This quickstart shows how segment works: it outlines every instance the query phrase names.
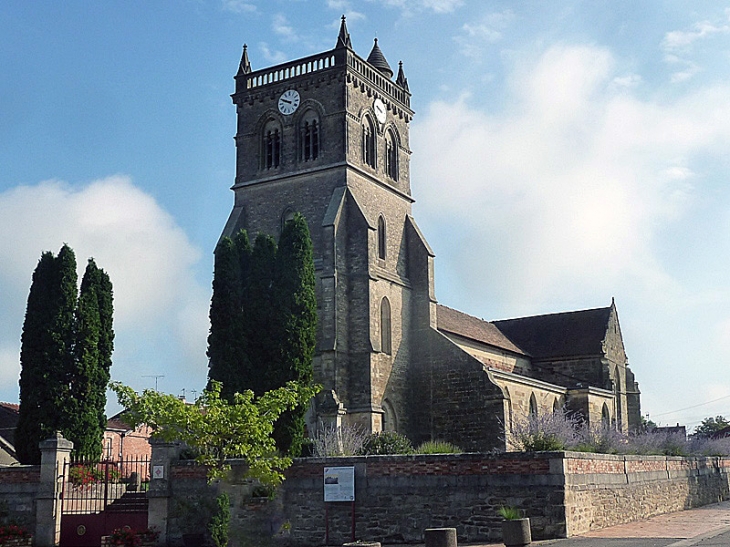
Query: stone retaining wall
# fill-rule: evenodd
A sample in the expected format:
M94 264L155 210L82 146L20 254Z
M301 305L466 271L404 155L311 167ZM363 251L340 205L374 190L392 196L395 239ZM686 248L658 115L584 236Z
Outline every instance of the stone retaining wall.
M621 456L558 452L554 453L531 453L392 456L295 460L274 500L259 496L252 483L241 479L244 467L235 462L232 484L207 486L204 470L187 464L171 467L171 507L181 509L168 521L171 545L181 545L182 526L186 523L185 505L192 499L199 499L198 514L212 500L219 488L227 489L232 501L231 545L284 545L311 546L329 544L338 545L351 540L354 515L355 539L388 543L422 543L425 528L455 527L461 542L498 542L501 537L501 519L496 512L501 505L519 506L531 520L533 539L573 536L589 530L727 499L730 461L719 458L683 458L648 456ZM354 513L351 503L323 503L323 469L328 466L354 466L356 481Z

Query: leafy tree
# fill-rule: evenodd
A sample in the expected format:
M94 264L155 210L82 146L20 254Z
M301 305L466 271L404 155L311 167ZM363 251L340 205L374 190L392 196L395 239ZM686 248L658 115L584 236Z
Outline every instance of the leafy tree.
M116 382L111 383L111 388L117 395L120 404L126 409L125 418L131 427L145 423L153 429L155 437L169 442L181 440L198 454L196 462L209 466L208 477L211 481L225 476L230 467L226 460L230 458L244 458L249 466L247 476L257 479L267 485L276 486L283 481L283 470L291 464L291 458L278 454L272 435L274 421L286 410L305 403L314 395L314 388L291 382L282 387L265 393L258 397L249 389L235 395L232 403L221 396L221 383L212 380L210 387L191 406L173 395L163 394L153 390L146 390L140 395L129 387Z
M721 415L705 418L700 425L695 428L695 434L702 437L710 437L714 433L726 427L730 426L730 421Z
M295 381L308 385L314 380L312 362L315 350L317 317L312 243L306 220L299 212L285 224L280 238L276 258L273 297L274 309L278 317L276 323L277 333L278 359L271 364L271 381L274 386L283 385L288 381ZM274 434L279 449L294 455L300 455L305 435L305 425L304 416L307 408L303 406L285 413L276 424Z
M73 362L73 353L75 329L75 312L77 292L76 256L68 246L64 244L56 258L49 252L43 253L35 270L29 295L21 340L20 411L15 437L17 454L20 462L26 464L36 464L40 462L39 442L49 437L63 425L64 409L68 401L68 381Z
M64 245L55 258L51 252L43 253L34 274L29 296L21 343L20 411L16 435L16 449L20 463L40 463L38 444L59 429L74 443L77 454L89 457L100 456L105 422L106 386L109 380L114 336L112 326L112 287L108 276L90 259L82 282L80 298L78 294L75 254L68 246Z

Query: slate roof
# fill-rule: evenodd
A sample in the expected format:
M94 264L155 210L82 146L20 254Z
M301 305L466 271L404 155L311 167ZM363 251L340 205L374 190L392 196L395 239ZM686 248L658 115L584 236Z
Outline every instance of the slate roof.
M491 322L492 324L514 343L536 359L564 358L603 354L602 343L605 339L612 308L610 307L518 318Z
M384 74L389 78L392 78L393 72L384 55L378 45L378 39L375 37L373 47L367 59L367 62Z
M523 351L503 334L491 323L467 314L442 305L437 305L437 329L455 334L521 355L526 355Z

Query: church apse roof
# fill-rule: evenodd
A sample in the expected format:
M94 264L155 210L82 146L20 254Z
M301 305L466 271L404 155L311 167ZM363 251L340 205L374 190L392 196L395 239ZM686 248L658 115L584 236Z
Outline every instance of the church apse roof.
M521 355L526 353L516 345L509 339L496 327L492 323L442 305L437 305L437 326L438 330L445 331Z
M612 310L612 306L609 307L525 317L491 322L494 326L510 340L536 359L548 359L578 357L592 355L600 355L604 353L603 344L607 331Z

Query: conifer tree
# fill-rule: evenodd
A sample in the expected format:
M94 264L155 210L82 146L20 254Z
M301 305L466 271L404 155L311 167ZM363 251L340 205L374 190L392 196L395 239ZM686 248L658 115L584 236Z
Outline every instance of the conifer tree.
M106 401L106 388L109 381L114 334L112 326L113 306L112 284L106 273L89 260L78 297L75 253L65 244L55 258L51 252L43 252L35 271L29 295L21 343L20 412L15 436L17 457L22 464L40 463L39 443L59 430L73 443L76 455L90 458L100 457L106 420L104 412Z
M216 249L210 318L211 328L208 340L209 374L209 389L214 380L222 383L221 395L231 403L234 395L248 389L258 396L296 380L307 386L311 385L316 333L316 304L312 242L305 219L298 214L285 225L278 247L272 236L258 233L252 249L245 231L239 232L233 239L223 238ZM281 451L293 455L300 453L304 435L304 407L286 412L276 424L274 436Z
M111 283L107 274L96 266L94 259L89 259L82 282L76 315L76 342L74 350L74 362L69 381L70 397L67 405L63 429L68 439L74 442L74 450L77 455L89 459L99 458L102 450L103 435L106 424L105 406L106 402L106 388L110 378L111 356L113 349L112 306L113 295Z
M213 291L210 312L211 325L208 340L209 376L209 388L212 380L222 383L221 395L229 401L239 389L242 345L242 286L240 258L235 242L227 237L223 237L216 248L214 258L214 268Z
M282 386L288 381L295 381L308 386L313 380L312 362L315 350L317 317L312 242L306 221L302 215L297 213L285 225L280 238L276 258L275 276L273 282L273 299L277 331L278 359L271 363L272 371L272 382L277 386ZM306 408L298 407L284 413L275 426L274 437L280 450L296 456L300 454L304 436L304 416Z
M73 251L65 244L55 258L51 252L43 253L35 270L28 300L21 341L20 407L15 439L17 457L22 464L40 464L39 442L49 437L63 425L64 409L68 401L68 380L73 361L77 288L76 260Z
M278 375L272 375L273 364L278 360L277 315L274 310L273 293L273 282L277 248L275 240L269 235L257 234L251 258L251 265L248 286L245 297L247 312L244 318L244 335L248 342L250 363L253 369L250 375L251 384L246 387L259 396L265 392L283 386L277 383Z

